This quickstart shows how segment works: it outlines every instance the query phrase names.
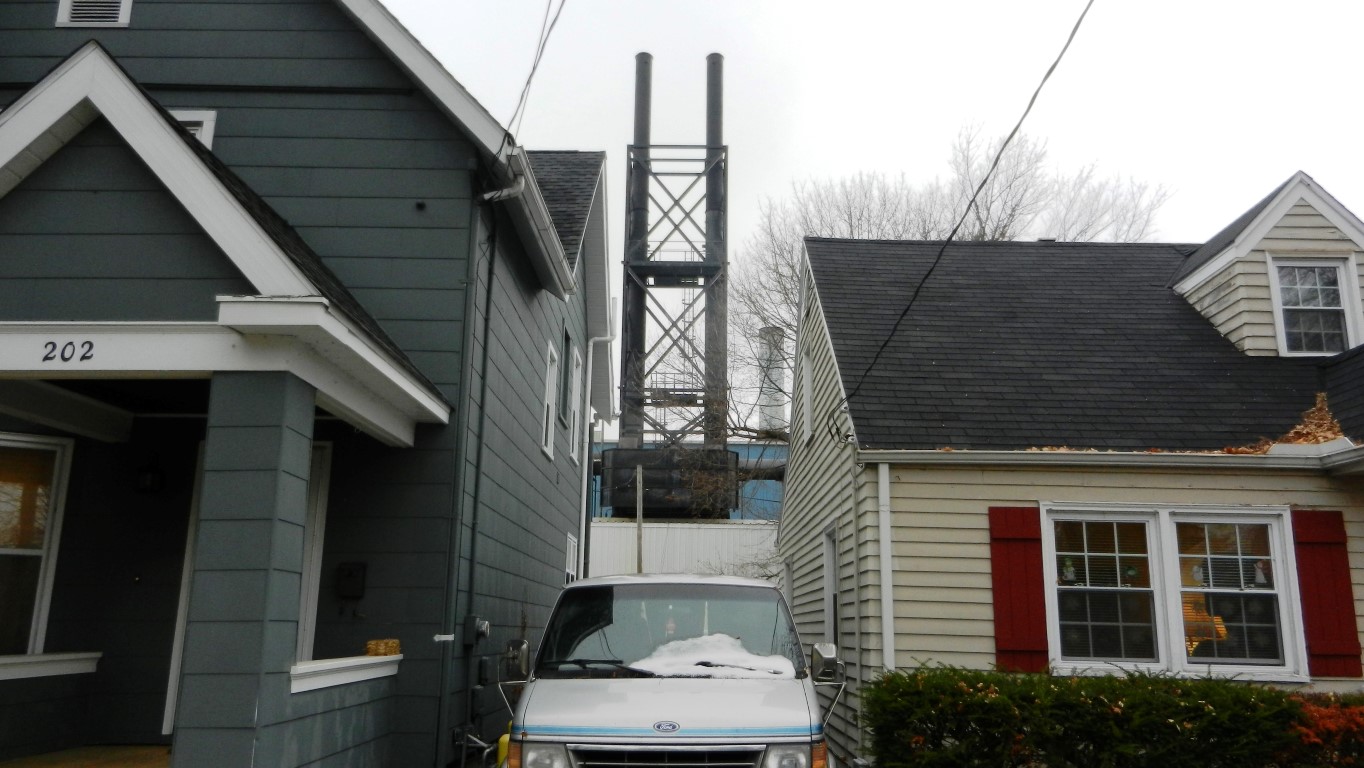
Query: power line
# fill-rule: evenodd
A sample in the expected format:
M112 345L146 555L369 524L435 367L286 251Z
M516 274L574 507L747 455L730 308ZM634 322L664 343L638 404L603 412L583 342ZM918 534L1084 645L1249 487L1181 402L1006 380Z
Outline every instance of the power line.
M947 247L951 244L956 235L977 202L978 197L998 166L1003 154L1020 129L1036 102L1043 88L1067 52L1094 1L1088 0L1060 51L1039 82L1020 117L997 151L990 166L975 189L960 217L942 244L928 268L918 281L908 301L889 332L864 370L853 388L834 409L829 412L826 420L828 431L835 439L839 439L834 421L835 415L839 409L850 403L857 394L895 336L900 326L908 315L926 283L940 263Z
M557 9L551 17L550 12L553 7L553 0L546 0L546 7L538 39L537 47L530 71L525 82L517 104L507 124L508 128L503 140L503 147L519 129L519 123L524 117L524 112L532 82L546 49L549 38L552 33L563 10L567 0L561 0Z

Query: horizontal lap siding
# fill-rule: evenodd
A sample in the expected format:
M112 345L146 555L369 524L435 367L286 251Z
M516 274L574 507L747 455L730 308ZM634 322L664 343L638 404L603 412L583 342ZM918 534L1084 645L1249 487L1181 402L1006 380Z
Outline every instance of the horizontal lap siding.
M804 378L796 372L791 425L792 442L778 542L779 553L791 566L793 584L789 587L794 618L805 642L823 641L827 634L824 610L824 533L830 524L836 525L839 615L841 619L838 634L840 655L848 663L852 685L829 723L831 746L838 760L850 758L860 744L861 735L855 721L859 698L855 687L865 660L851 653L878 632L867 624L867 610L859 608L855 588L859 579L857 563L867 550L856 552L854 540L868 541L868 532L854 533L853 492L865 499L867 493L874 493L875 485L853 489L851 448L827 433L825 415L838 410L842 396L832 348L814 293L806 293L807 313L801 324L798 350L811 366L813 387L811 437L802 439L807 416L802 410ZM860 577L865 596L872 582ZM846 417L839 413L837 423L846 426ZM829 706L829 698L821 695L822 706ZM863 621L857 621L860 609Z
M1252 505L1278 505L1345 510L1356 616L1364 609L1364 495L1344 484L1309 474L1281 473L1061 470L988 470L892 466L891 479L895 550L895 611L898 649L901 660L987 669L995 663L988 508L1036 506L1042 501Z
M7 320L211 320L217 316L216 295L254 292L249 283L106 121L91 124L0 201L0 305L0 318Z

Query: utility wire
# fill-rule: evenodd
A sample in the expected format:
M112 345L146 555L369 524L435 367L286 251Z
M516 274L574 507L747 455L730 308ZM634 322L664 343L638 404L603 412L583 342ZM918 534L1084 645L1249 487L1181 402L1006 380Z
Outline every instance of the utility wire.
M551 16L550 12L553 7L553 0L546 0L546 7L538 39L537 47L531 69L524 84L517 104L508 122L508 128L504 135L502 146L499 151L510 141L514 142L513 136L519 129L520 121L524 118L525 110L531 85L546 49L549 38L561 15L567 0L561 0L558 7Z
M1088 0L1060 51L1043 76L1028 102L1025 109L1009 134L1001 144L989 168L977 186L955 225L943 242L929 267L918 281L906 305L850 392L827 416L827 429L836 440L840 438L834 418L837 412L852 401L859 392L868 377L897 333L900 326L908 315L929 278L940 264L946 249L950 245L972 209L976 206L978 197L998 166L1003 154L1020 129L1036 102L1043 88L1064 57L1095 0Z

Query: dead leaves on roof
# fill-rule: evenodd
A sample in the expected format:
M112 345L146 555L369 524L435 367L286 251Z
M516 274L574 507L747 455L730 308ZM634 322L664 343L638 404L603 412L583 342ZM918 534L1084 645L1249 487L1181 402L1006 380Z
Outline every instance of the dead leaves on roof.
M1339 423L1330 412L1325 393L1318 393L1313 407L1303 412L1301 422L1275 441L1265 438L1249 445L1224 447L1219 451L1169 451L1157 448L1149 448L1142 452L1153 454L1164 453L1219 453L1237 455L1254 455L1267 454L1274 444L1314 445L1326 443L1345 436ZM1078 449L1065 446L1042 446L1026 448L1032 452L1100 452L1096 449Z

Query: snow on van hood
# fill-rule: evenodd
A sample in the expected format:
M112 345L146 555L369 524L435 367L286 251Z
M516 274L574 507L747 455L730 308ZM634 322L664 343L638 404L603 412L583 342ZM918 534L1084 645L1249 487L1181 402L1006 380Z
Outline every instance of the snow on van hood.
M657 740L740 743L764 743L776 740L809 739L823 733L818 707L808 680L770 676L766 679L724 679L685 677L627 678L543 678L533 681L524 692L522 706L513 727L522 738L587 743L646 743Z
M754 654L746 650L738 639L724 634L712 634L703 636L672 641L658 647L650 656L637 661L629 662L629 666L664 676L689 676L723 678L794 678L795 670L791 660L779 655L765 656Z

